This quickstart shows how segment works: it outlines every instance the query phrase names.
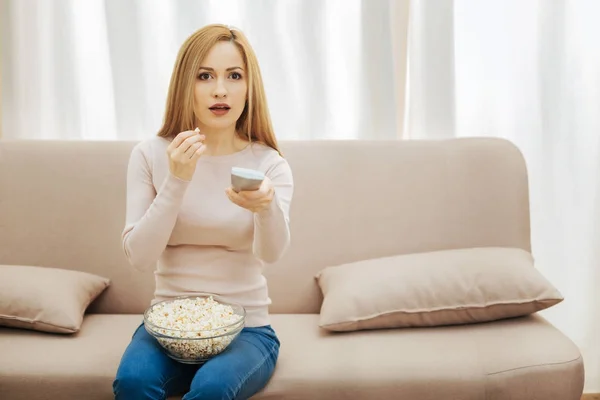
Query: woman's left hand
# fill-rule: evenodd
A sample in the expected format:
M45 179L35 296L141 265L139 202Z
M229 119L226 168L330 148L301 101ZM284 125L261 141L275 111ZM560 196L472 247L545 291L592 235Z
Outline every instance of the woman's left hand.
M272 183L268 177L265 177L259 189L252 191L241 191L237 193L230 187L226 190L226 194L233 203L254 213L260 212L269 208L274 195L274 189Z

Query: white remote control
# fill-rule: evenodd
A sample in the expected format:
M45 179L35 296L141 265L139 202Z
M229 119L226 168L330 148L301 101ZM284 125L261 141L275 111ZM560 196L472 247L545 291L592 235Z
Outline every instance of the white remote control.
M231 174L231 182L234 192L247 191L251 191L259 189L265 177L263 173L259 171L245 168L236 167L232 167Z

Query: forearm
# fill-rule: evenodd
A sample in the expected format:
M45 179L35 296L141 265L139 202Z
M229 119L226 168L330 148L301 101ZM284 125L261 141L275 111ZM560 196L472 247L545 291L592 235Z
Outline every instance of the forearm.
M274 194L270 204L267 209L258 212L254 214L254 241L253 246L254 254L260 259L267 263L273 263L279 260L283 255L289 246L291 241L289 216L294 187L292 173L287 161L281 159L278 163L271 168L266 174L269 178L273 186Z
M155 197L150 195L147 185L133 177L128 189L126 225L122 237L122 243L125 254L130 264L139 270L147 270L153 267L161 254L166 247L176 222L179 211L188 183L169 174L158 191Z
M290 245L290 231L288 217L282 207L276 194L275 194L269 208L260 212L254 214L254 225L255 229L254 248L255 255L267 263L273 263L280 259Z

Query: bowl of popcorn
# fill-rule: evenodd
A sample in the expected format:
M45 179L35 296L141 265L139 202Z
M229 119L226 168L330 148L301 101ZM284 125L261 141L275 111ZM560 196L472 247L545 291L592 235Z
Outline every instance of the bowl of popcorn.
M165 351L168 356L179 362L189 364L202 364L212 357L224 351L239 334L244 326L246 313L244 308L239 305L215 300L213 295L198 295L196 296L185 296L158 302L148 308L144 314L144 325L147 332L155 338Z

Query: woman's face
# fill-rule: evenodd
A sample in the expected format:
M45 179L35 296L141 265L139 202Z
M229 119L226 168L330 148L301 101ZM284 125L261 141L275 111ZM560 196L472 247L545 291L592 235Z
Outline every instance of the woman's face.
M222 129L235 126L236 122L244 110L247 92L247 77L242 56L236 45L230 42L222 41L215 44L201 64L196 80L194 94L194 112L200 128L205 127L211 129Z

